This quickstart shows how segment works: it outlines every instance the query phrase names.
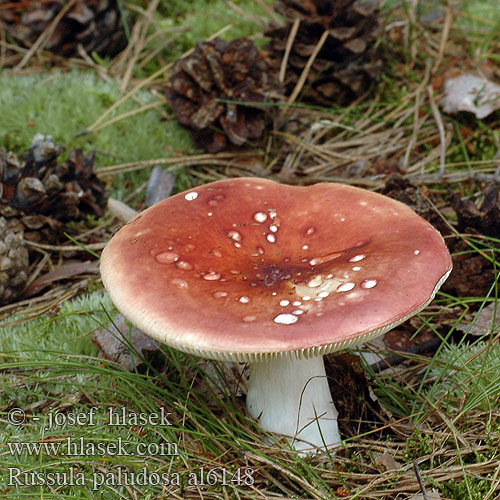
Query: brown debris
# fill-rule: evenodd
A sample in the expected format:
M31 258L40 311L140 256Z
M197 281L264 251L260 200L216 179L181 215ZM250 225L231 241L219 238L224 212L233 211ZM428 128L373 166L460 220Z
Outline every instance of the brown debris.
M82 46L87 53L96 52L102 57L115 55L125 47L127 42L122 22L122 17L117 0L76 0L52 30L51 25L67 4L67 0L51 0L42 2L31 0L12 0L0 6L0 30L5 30L7 36L13 39L23 47L30 48L42 34L46 33L47 37L40 46L58 55L69 57L78 54L78 47Z
M263 134L265 119L265 109L262 105L268 100L272 82L272 69L265 57L249 39L242 37L228 42L218 39L197 44L191 55L179 60L174 64L166 97L178 121L183 125L192 129L195 140L202 147L213 153L218 152L228 147L229 143L239 146L250 140L259 139Z
M462 296L484 297L489 293L495 279L495 273L492 263L483 256L476 252L462 239L453 239L448 244L454 255L453 260L454 266L449 278L442 288L445 292ZM480 238L482 235L500 238L500 213L499 190L497 182L491 182L482 187L483 201L479 209L469 198L461 198L456 193L451 196L452 206L456 213L458 230L463 233ZM494 242L489 243L494 246Z
M382 61L374 44L381 36L379 9L377 0L366 1L310 0L306 2L299 2L292 0L280 0L275 3L275 10L285 18L286 24L282 26L271 26L265 34L271 38L270 49L278 67L283 60L294 20L299 19L300 23L289 55L285 81L287 93L291 94L302 72L325 30L329 31L328 36L313 64L304 88L304 97L321 104L342 103L349 102L367 90L371 82L379 76L382 66Z
M442 286L443 292L462 297L483 297L487 295L495 279L495 274L491 263L477 252L473 252L471 248L464 240L457 238L445 238L453 260L453 268L451 274ZM500 237L500 208L498 186L495 182L486 185L483 189L484 200L480 209L467 198L461 198L456 194L450 193L452 207L457 214L458 231L478 236L485 235L496 237ZM388 179L382 193L407 205L432 224L440 231L443 236L448 236L452 234L450 228L443 220L428 201L430 196L425 187L416 187L398 174L393 174Z
M442 235L446 235L450 233L450 229L439 215L433 208L429 201L430 195L425 186L417 187L399 174L391 174L388 178L384 187L381 193L391 198L401 202L407 205L411 208L419 215L429 222L440 231Z
M355 355L347 353L340 354L331 354L325 356L325 368L333 400L339 413L338 422L344 429L344 433L351 435L356 435L360 430L362 423L374 419L374 415L373 408L378 409L378 404L370 394L369 384L364 371L361 358Z
M113 323L108 328L97 331L94 335L92 341L100 350L100 356L116 363L125 370L132 371L142 363L141 356L149 352L158 350L160 345L157 341L146 335L141 331L135 327L129 328L123 316L120 314L114 318Z
M500 238L500 211L499 188L497 182L491 182L482 187L483 201L479 209L469 198L461 198L455 193L452 198L452 205L457 215L457 224L459 232L469 232L470 228L484 235L496 238Z
M28 252L24 244L22 230L16 224L12 224L7 220L0 216L0 306L7 304L16 300L22 292L27 282L29 269Z
M81 149L75 149L70 152L66 161L61 163L57 163L57 158L65 149L55 145L50 136L46 137L37 135L27 153L18 157L0 147L0 215L10 219L14 218L18 220L21 228L25 231L24 238L32 241L55 242L64 230L63 223L70 220L81 220L88 215L103 216L106 201L104 186L93 171L94 154L83 155Z
M442 291L460 297L484 297L488 294L495 279L495 274L491 263L485 258L477 253L472 251L471 247L463 240L455 240L448 245L453 253L453 268L451 273L447 280L442 287Z

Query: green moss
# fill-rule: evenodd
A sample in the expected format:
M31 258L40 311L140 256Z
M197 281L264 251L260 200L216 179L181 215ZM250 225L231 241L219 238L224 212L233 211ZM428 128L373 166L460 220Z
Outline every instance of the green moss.
M53 357L53 351L84 355L94 355L98 353L91 341L91 334L101 323L106 325L109 321L105 311L112 311L112 305L108 295L101 292L96 292L89 294L84 294L73 300L67 300L60 304L57 314L52 316L44 315L18 325L10 326L4 324L14 322L18 317L11 317L0 323L2 334L0 338L0 352L9 353L15 353L15 357L25 355L37 360L49 359Z
M0 75L0 145L17 153L24 152L30 145L34 134L52 135L56 143L63 145L69 150L78 146L86 152L94 149L98 152L95 165L100 166L167 157L180 150L187 152L194 151L189 132L172 120L165 123L158 108L149 109L114 123L94 133L77 135L89 126L120 98L119 88L115 85L104 81L93 74L74 71L67 73L56 71L49 74L22 76L11 76L7 73ZM126 176L115 183L112 195L119 197L147 178L149 172L141 172ZM135 109L154 100L148 91L136 93L139 103L129 99L121 105L106 120Z
M54 362L57 367L58 360L72 356L93 357L97 356L97 349L92 343L92 332L102 324L107 325L109 321L106 311L111 311L113 307L108 296L99 291L89 294L85 294L73 300L68 300L60 304L57 315L43 315L15 326L4 326L19 318L13 316L0 324L1 335L0 340L0 350L3 354L2 363L22 366L26 371L19 374L16 369L3 373L0 382L0 405L8 406L15 403L18 407L42 400L51 394L69 394L88 383L90 375L82 372L66 376L64 366L59 367L59 376L48 376L48 365ZM30 369L34 366L39 367L30 374ZM2 386L9 386L9 390L2 391Z
M220 37L227 40L242 36L250 36L256 33L262 33L262 28L247 18L244 17L227 5L226 1L205 1L200 2L200 9L194 9L190 4L190 13L178 19L177 24L188 29L187 33L179 39L179 48L183 51L187 50L197 42L208 38L221 29L229 25L232 26ZM261 16L266 15L262 8L257 2L245 0L236 3L242 10L253 16Z
M409 462L414 459L419 458L423 456L428 455L432 452L432 447L429 442L429 436L417 430L413 434L407 438L406 443L406 448L404 454L405 460ZM420 467L427 468L426 465L419 464Z
M481 479L474 477L469 477L465 480L459 481L452 479L442 484L436 484L442 494L447 498L459 500L467 499L470 500L482 500L485 498L491 487L491 482L485 479Z
M465 344L458 346L451 345L442 350L438 357L434 361L429 376L436 377L436 381L431 388L426 391L426 397L433 403L439 402L440 406L452 410L460 407L462 412L478 409L488 411L497 404L500 391L500 346L496 344L488 345L483 342L478 342L473 345Z
M162 0L153 15L154 19L154 27L150 25L150 33L162 30L167 37L171 38L171 42L160 54L160 58L154 58L142 67L135 70L136 77L142 78L158 70L165 61L172 62L194 46L197 42L205 40L224 28L229 27L220 37L227 40L243 36L256 36L256 44L264 43L262 23L255 23L254 18L261 18L264 24L269 21L269 15L265 8L257 2L249 0L242 0L234 3L244 12L249 15L243 15L231 7L226 0L194 0L190 2L185 2L178 0ZM147 6L145 1L136 0L133 2L144 10ZM145 49L155 51L156 39ZM272 0L262 0L264 4L272 5ZM181 28L182 32L178 34L178 28Z
M461 3L460 12L465 15L461 17L460 22L462 25L480 28L490 28L493 33L494 30L493 23L500 23L500 11L498 7L498 0L466 0Z

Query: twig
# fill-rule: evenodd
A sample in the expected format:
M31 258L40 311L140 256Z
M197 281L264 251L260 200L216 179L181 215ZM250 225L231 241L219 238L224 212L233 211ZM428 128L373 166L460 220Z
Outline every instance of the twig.
M313 52L309 58L301 74L293 91L288 100L288 104L292 104L296 99L301 91L308 76L311 68L316 58L327 39L329 35L328 30L325 30L322 35L315 48Z
M236 163L231 161L235 157L235 153L220 153L218 154L203 154L171 158L163 158L150 160L131 162L115 165L111 165L94 169L99 176L112 174L125 171L130 171L157 165L172 165L176 168L189 165L204 164L222 164L226 165ZM255 156L254 152L240 153L239 158L246 156Z
M117 218L122 222L127 223L135 217L138 213L138 212L124 203L116 199L110 197L108 199L107 208L110 213Z
M257 16L252 15L237 5L232 1L231 0L227 0L227 2L228 6L232 9L240 16L244 19L248 20L256 25L260 28L261 28L265 27L265 23L263 19L262 19Z
M148 25L152 23L152 15L155 11L160 0L153 0L148 6L143 18L147 20L143 23L137 23L134 25L132 37L137 43L129 43L127 49L131 47L129 53L132 52L130 59L124 73L120 87L120 91L124 93L128 86L135 66L144 46L144 40L147 35Z
M97 126L118 107L137 92L159 76L169 70L173 64L172 62L159 69L147 78L141 81L128 92L119 99L111 106L87 128L84 132L87 133L94 131ZM209 40L215 38L231 28L231 25L227 25L209 38ZM193 52L194 48L193 48L183 54L183 57Z
M433 90L432 85L428 85L427 90L429 97L430 104L432 112L439 130L440 140L440 165L439 172L442 176L445 172L446 145L446 139L444 127L442 119L438 108L434 100L433 94Z
M436 58L431 72L435 73L436 72L444 56L445 51L448 39L453 17L453 12L449 5L447 8L445 20L441 39L438 54Z
M429 500L426 490L421 477L417 461L414 458L412 461L413 467L417 480L418 483L422 493L424 500Z
M50 36L53 32L57 25L64 16L73 6L76 2L76 0L70 0L61 10L54 18L52 22L49 25L41 34L38 38L33 44L23 58L16 67L14 71L18 71L24 67L31 58L38 48L40 48Z
M279 77L279 82L283 84L285 80L286 70L290 53L300 24L300 18L295 18L290 30L284 54L280 68Z
M164 101L158 100L143 105L137 108L128 111L116 116L105 122L95 127L92 131L94 133L112 124L122 120L139 113L155 108L164 104Z
M420 98L422 90L425 88L428 82L430 74L430 63L428 59L426 62L426 68L423 82L418 88L416 93L414 109L413 123L413 127L412 134L408 143L407 147L403 161L403 169L407 170L409 162L411 152L414 147L417 140L418 132L421 125L419 118L420 104ZM424 116L422 123L426 120Z
M36 243L28 240L24 240L25 244L28 246L35 248L46 250L58 251L65 252L85 251L85 249L92 250L101 250L106 246L107 242L89 244L82 247L75 245L70 245L66 246L60 245L53 245Z

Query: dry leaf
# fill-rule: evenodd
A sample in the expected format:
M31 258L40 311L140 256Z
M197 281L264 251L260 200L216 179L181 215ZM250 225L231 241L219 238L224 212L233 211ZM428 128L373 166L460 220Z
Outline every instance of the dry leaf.
M30 297L40 292L49 285L54 282L65 279L69 279L84 273L92 273L97 272L98 265L98 261L87 261L85 262L67 263L54 270L47 273L41 276L31 283L24 293L24 297Z
M471 335L480 336L489 335L493 329L493 333L498 333L500 330L500 307L494 303L491 303L480 311L472 325L466 322L460 323L457 327L458 330Z
M477 118L482 119L500 108L500 86L490 81L483 77L469 74L464 74L457 77L446 80L444 85L445 97L441 99L440 104L445 112L450 113L455 113L461 111L466 111L474 113Z
M400 470L401 464L395 460L393 456L385 450L384 453L374 453L374 457L376 464L380 467L384 467L386 471Z
M162 169L161 165L157 165L152 169L148 183L146 193L146 197L145 204L147 208L169 197L172 193L175 184L176 178L172 173L167 170Z
M408 500L444 500L436 489L432 489L432 490L426 492L426 498L422 493L418 493L411 496Z
M117 363L123 368L128 371L133 371L142 361L139 355L146 351L156 351L160 345L157 341L146 335L135 327L129 328L123 316L120 314L114 318L113 324L106 329L100 330L95 333L92 340L95 345L100 349L100 355L105 358Z

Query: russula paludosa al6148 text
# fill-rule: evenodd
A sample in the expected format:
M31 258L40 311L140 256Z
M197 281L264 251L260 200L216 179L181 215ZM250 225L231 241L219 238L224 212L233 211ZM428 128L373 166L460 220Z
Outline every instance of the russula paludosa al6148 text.
M298 448L334 446L340 442L335 409L325 374L322 355L364 342L389 330L421 310L431 301L451 270L451 259L440 233L405 205L381 195L349 186L327 183L304 187L289 186L262 179L242 178L214 182L171 197L146 210L117 232L102 253L101 272L104 284L115 305L132 323L154 338L182 351L213 359L250 362L250 375L247 408L265 430L293 437L293 445Z

